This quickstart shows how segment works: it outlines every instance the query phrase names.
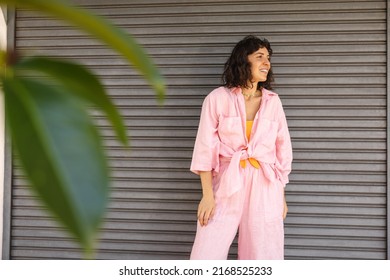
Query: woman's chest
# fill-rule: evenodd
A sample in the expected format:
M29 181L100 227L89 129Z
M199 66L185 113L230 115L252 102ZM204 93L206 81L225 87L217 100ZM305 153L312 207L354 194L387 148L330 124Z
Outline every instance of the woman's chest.
M261 97L257 98L248 100L245 100L245 112L246 120L249 121L253 121L255 118L260 108L261 104Z

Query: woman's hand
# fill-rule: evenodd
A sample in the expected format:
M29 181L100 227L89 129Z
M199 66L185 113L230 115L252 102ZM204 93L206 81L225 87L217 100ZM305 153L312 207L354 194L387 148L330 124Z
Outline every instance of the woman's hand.
M288 211L288 208L286 200L285 195L283 196L284 198L284 204L283 215L283 219L285 219L287 215Z
M213 217L215 210L215 203L213 190L212 183L212 172L210 171L201 171L200 174L202 189L203 196L199 204L198 208L197 217L201 226L206 226L211 218Z
M215 201L213 195L204 195L201 200L198 207L198 211L197 215L199 222L201 226L205 226L207 225L209 220L213 217L215 210Z

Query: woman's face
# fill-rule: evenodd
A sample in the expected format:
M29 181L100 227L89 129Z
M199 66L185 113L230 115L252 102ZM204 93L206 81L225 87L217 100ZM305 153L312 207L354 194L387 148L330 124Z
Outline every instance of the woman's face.
M268 50L265 48L259 48L257 51L249 55L248 56L248 60L251 66L252 83L263 82L267 80L267 76L269 71L271 67L270 58Z

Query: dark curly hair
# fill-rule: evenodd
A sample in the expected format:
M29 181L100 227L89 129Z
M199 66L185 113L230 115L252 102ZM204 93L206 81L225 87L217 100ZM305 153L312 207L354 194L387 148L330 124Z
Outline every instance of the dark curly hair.
M266 48L268 51L271 58L273 52L271 48L270 44L268 40L264 38L261 39L253 35L249 35L237 43L233 49L231 54L224 66L224 71L222 77L223 85L229 88L236 87L247 87L247 81L252 79L251 70L251 66L248 60L248 55L249 55L255 52L260 48ZM271 84L274 80L273 76L272 69L270 69L267 76L267 80L263 82L258 82L258 89L265 88L271 90L272 88Z

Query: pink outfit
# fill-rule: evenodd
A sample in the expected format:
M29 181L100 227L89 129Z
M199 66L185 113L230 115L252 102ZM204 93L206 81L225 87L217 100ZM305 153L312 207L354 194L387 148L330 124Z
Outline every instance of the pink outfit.
M288 175L291 171L292 151L290 137L285 116L280 99L276 93L263 89L260 108L255 117L249 142L245 134L246 117L245 106L245 101L240 88L231 88L219 87L210 93L203 102L202 111L191 164L191 171L197 174L201 171L213 171L213 188L215 196L216 210L214 216L209 222L207 226L201 227L198 221L197 232L190 259L226 259L231 244L239 227L238 253L239 259L284 259L283 194L283 189L288 182ZM240 160L254 158L260 163L261 169L256 169L250 164L246 164L246 168L240 167Z

